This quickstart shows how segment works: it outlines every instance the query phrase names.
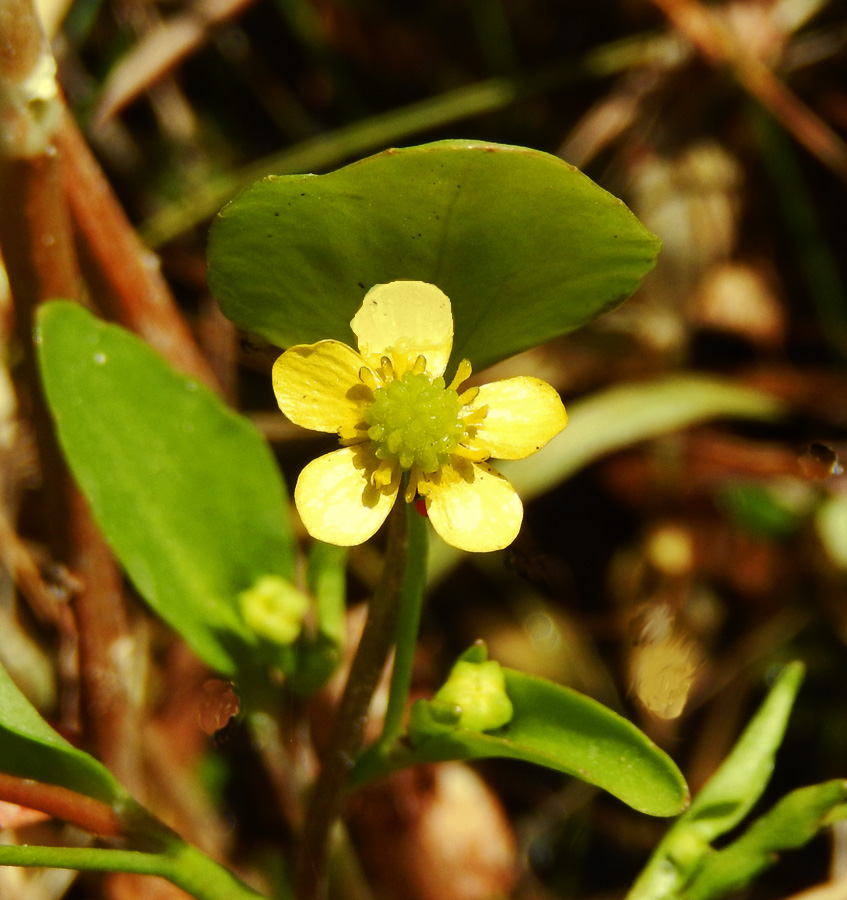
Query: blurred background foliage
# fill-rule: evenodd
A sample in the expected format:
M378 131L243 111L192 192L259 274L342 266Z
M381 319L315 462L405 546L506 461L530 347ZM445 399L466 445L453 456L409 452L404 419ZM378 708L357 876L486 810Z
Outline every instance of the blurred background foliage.
M559 445L576 459L535 471L522 535L507 552L469 558L436 549L416 675L421 694L436 688L456 654L478 637L502 663L571 685L631 717L677 760L695 792L725 756L779 665L799 657L809 669L767 799L798 786L844 776L847 757L847 489L838 459L847 447L845 188L847 180L847 6L838 0L313 0L45 0L41 5L68 105L131 220L151 248L226 398L263 428L291 484L303 463L330 445L287 424L275 408L268 374L276 350L233 328L219 313L205 285L205 236L211 216L240 189L265 173L324 172L386 147L462 137L525 145L562 156L623 200L665 244L657 267L633 299L587 328L497 366L495 375L532 372L554 384L575 414ZM403 774L351 804L351 832L371 888L344 855L338 861L345 897L480 898L614 897L623 894L665 828L584 785L514 763L490 762L471 770L457 764ZM329 698L286 710L287 734L268 720L227 722L237 703L226 683L210 681L198 661L117 582L113 596L127 599L120 667L130 714L95 749L135 792L206 851L270 872L298 824L296 794L311 769L301 729L309 718L319 746ZM66 613L78 570L60 566L36 498L43 489L9 298L2 306L7 360L21 399L2 389L1 660L41 711L71 735L98 714L80 693L74 653L85 627ZM786 859L747 891L754 898L784 897L847 873L847 832L838 830ZM150 881L0 870L0 895L12 898L153 897ZM380 571L379 545L357 548L350 556L350 603L365 600ZM12 574L31 579L19 599Z

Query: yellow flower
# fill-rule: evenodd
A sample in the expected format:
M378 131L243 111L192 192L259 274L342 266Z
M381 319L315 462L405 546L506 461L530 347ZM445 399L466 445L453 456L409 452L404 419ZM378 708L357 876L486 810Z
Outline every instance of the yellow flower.
M452 350L453 322L450 300L434 285L415 281L398 281L372 287L351 323L360 352L332 339L289 348L274 364L273 385L281 411L293 422L309 429L338 434L342 448L310 462L301 473L295 489L295 504L307 530L316 539L344 546L362 543L378 530L396 500L406 473L405 502L423 498L431 524L446 542L460 549L479 552L501 549L515 540L522 520L522 504L509 482L486 462L487 458L522 459L537 451L566 426L567 415L558 394L550 385L534 377L515 377L459 392L459 388L471 373L470 363L463 359L450 386L442 379Z

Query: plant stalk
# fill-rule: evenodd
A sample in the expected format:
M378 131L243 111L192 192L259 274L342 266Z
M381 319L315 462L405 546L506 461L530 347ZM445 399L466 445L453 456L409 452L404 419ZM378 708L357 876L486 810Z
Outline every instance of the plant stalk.
M296 900L316 900L321 895L325 879L325 867L330 831L341 811L344 792L354 760L361 746L371 700L388 658L394 639L398 611L403 594L408 546L406 505L400 496L390 512L388 542L382 578L370 602L367 618L338 710L331 744L322 761L322 767L315 785L306 820L297 866Z

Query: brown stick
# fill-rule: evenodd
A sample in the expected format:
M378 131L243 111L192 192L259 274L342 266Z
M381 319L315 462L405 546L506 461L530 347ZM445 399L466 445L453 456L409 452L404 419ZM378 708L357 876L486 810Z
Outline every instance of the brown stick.
M81 677L81 716L83 732L92 751L136 797L144 795L141 767L139 732L139 711L133 699L131 662L134 646L128 623L121 574L109 549L94 521L87 503L79 491L74 489L71 499L71 517L70 522L72 549L71 567L81 582L81 588L74 596L72 606L78 629L78 648Z
M663 11L675 28L691 42L705 58L714 64L728 66L742 86L771 113L794 138L840 178L847 181L847 144L785 85L767 65L740 46L713 13L697 0L652 0L653 4Z
M0 773L0 800L43 812L78 826L91 833L107 837L121 837L124 833L123 824L119 816L108 804L75 792L63 787Z
M217 389L216 380L207 362L199 350L191 332L177 308L173 297L160 269L157 256L145 247L131 225L100 168L70 115L66 114L61 128L56 136L56 145L63 158L63 187L71 215L79 233L80 260L93 295L106 314L145 339L178 369Z
M60 170L61 156L50 144L51 133L38 130L41 122L38 104L15 106L19 129L45 139L41 153L0 159L0 243L15 304L15 326L24 354L26 396L35 427L44 486L44 518L54 556L72 560L86 578L76 604L79 645L79 668L84 692L92 713L87 722L94 746L107 763L120 762L121 775L128 775L127 753L138 745L125 718L128 708L128 687L112 651L120 635L127 634L119 594L120 574L77 489L71 483L60 454L40 386L35 348L32 336L37 306L54 297L80 299L82 288ZM4 2L0 33L0 47L12 47L10 58L16 61L14 40L28 57L27 64L3 69L6 78L12 72L24 82L39 65L49 69L48 51L30 0L15 0L8 7ZM16 145L18 154L33 147L31 139ZM66 696L64 719L75 724ZM66 641L70 638L66 627L59 630ZM107 708L118 713L101 718Z

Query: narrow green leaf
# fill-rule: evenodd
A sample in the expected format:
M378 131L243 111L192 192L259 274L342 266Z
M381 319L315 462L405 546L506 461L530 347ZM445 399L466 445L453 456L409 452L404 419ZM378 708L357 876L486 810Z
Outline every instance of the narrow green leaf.
M728 380L706 375L687 373L638 383L615 385L576 402L568 407L569 419L567 428L532 457L530 465L513 462L499 464L498 468L509 477L524 499L533 497L566 479L583 467L604 455L648 439L679 430L702 421L717 418L744 418L758 420L772 420L779 417L784 408L771 396Z
M37 338L42 379L64 453L101 529L142 596L210 666L229 676L253 665L255 638L243 623L235 598L264 574L293 578L294 547L288 521L286 494L275 461L261 435L248 421L232 412L206 387L173 371L151 348L121 328L105 324L78 305L60 301L45 305L39 317Z
M430 732L411 748L381 762L366 754L354 771L354 782L361 783L375 776L380 763L396 768L417 763L456 759L508 758L526 761L571 775L602 788L637 810L654 816L672 816L683 810L690 799L686 783L673 761L633 724L597 702L566 687L504 667L507 694L513 706L513 717L507 725L491 733L475 732L455 727L448 721L439 724L435 708Z
M793 704L803 679L805 669L801 662L793 662L783 669L767 697L725 761L699 793L677 826L694 829L699 837L709 842L728 831L740 822L760 797L772 775L776 753L781 743Z
M682 894L682 900L710 900L742 888L760 873L774 864L782 851L800 848L810 841L827 823L827 815L847 798L847 782L840 779L792 791L781 800L766 814L754 822L744 834L729 846L708 856L693 882Z
M113 806L129 798L126 791L105 767L95 759L67 742L48 725L13 682L4 668L0 664L0 771L14 776L57 785L107 803Z
M794 661L783 669L766 698L725 761L696 797L689 808L672 827L657 848L628 895L627 900L661 900L678 896L684 887L693 880L712 852L710 843L734 827L744 818L761 795L771 777L776 753L781 743L792 707L804 675L804 665Z
M455 323L454 359L469 358L476 369L581 326L626 299L653 265L660 245L623 204L557 157L524 148L467 141L445 141L401 150L389 150L326 175L272 176L250 187L222 210L209 235L209 282L225 313L237 324L284 347L330 338L352 343L351 320L371 286L404 278L435 283L452 300Z
M525 502L544 493L603 456L628 446L714 418L777 419L783 410L779 403L767 394L741 386L724 379L695 374L682 374L640 383L616 385L568 404L569 422L567 428L527 461L507 461L494 463L500 472L507 476ZM428 576L431 583L443 577L464 555L441 541L433 531Z

